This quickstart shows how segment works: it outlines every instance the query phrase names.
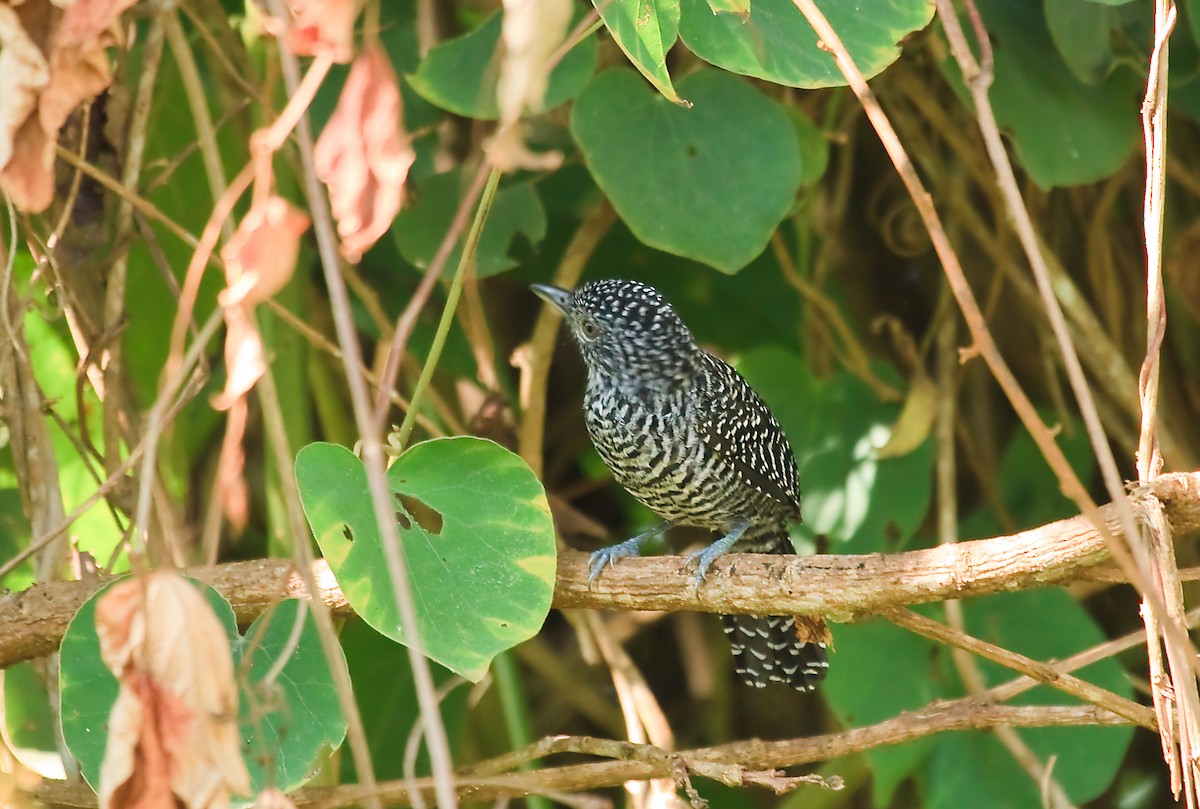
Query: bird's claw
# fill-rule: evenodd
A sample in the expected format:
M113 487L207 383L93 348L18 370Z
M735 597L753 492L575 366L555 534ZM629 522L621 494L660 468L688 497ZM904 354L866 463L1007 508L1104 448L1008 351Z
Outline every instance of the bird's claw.
M617 559L639 556L640 538L635 538L596 551L589 557L589 572L588 581L589 587L599 576L606 565L614 566Z
M694 579L694 586L698 590L705 580L707 572L715 560L721 554L710 554L711 546L691 553L687 557L682 568L684 572L689 571L692 567L696 568Z

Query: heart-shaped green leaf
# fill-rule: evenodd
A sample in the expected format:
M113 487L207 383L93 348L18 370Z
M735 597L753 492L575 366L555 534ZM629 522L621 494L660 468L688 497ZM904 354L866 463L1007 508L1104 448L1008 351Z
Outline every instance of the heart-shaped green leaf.
M706 61L730 71L789 86L812 88L846 85L846 81L829 53L819 48L815 31L790 0L753 0L748 16L713 13L707 0L682 0L680 11L680 36L691 50ZM899 42L907 35L928 25L935 5L927 0L862 0L853 4L838 0L819 0L818 5L849 51L860 71L867 77L876 76L900 56Z
M305 603L289 599L255 620L244 638L239 636L232 607L213 589L196 582L228 635L235 668L239 678L239 722L243 744L243 756L250 774L254 794L271 785L286 791L304 784L315 773L322 751L336 749L344 737L346 728L319 639ZM96 789L107 741L107 722L119 690L119 683L101 659L95 624L95 604L111 585L87 600L71 621L61 644L60 684L62 735L88 783ZM263 692L263 681L282 653L291 652L267 694ZM294 647L290 637L302 610L304 623ZM241 806L250 803L254 796L242 796Z
M708 264L729 274L738 271L763 251L771 234L793 204L802 177L797 132L784 110L744 80L722 72L707 70L688 75L679 84L680 92L693 102L691 110L676 106L650 91L630 70L614 70L598 75L575 102L572 112L571 128L593 176L634 234L647 245Z
M417 613L423 653L468 679L478 681L494 656L537 633L549 611L555 575L555 535L544 490L534 474L519 457L490 441L469 436L434 440L415 445L397 459L387 474ZM317 442L302 449L296 459L296 475L308 521L350 604L374 629L399 642L408 643L401 624L361 461L345 448Z
M1144 78L1129 70L1116 69L1098 84L1084 84L1074 75L1054 45L1041 3L1012 3L1005 0L980 0L977 7L995 44L995 80L989 93L998 122L1011 138L1021 163L1041 188L1086 184L1108 177L1125 163L1140 133L1137 114L1130 114L1131 99L1140 97ZM961 79L949 60L946 70L961 84ZM1053 108L1054 115L1044 114L1047 108Z

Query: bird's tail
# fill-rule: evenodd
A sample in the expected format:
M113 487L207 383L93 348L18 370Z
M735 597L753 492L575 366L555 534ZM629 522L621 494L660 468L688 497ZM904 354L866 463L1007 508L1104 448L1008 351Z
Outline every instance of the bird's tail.
M763 688L773 682L783 683L801 691L812 691L828 670L826 642L815 639L811 622L787 616L722 615L722 623L730 643L737 673L747 685ZM786 554L795 552L785 532L756 541L752 552Z

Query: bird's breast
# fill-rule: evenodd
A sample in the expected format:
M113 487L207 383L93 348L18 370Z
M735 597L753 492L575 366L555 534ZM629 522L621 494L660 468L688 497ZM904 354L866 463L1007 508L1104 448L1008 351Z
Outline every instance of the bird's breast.
M762 494L740 480L739 475L700 437L698 414L686 395L653 395L644 391L623 394L594 389L585 396L585 419L589 435L602 459L622 486L662 518L721 531L742 516L760 511Z

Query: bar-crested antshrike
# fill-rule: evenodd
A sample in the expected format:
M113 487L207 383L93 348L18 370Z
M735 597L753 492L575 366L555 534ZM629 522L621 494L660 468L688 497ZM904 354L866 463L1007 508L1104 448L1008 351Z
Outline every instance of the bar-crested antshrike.
M602 280L571 291L535 284L533 290L563 315L580 348L588 373L584 404L586 427L597 450L620 484L665 522L631 539L594 553L589 573L592 580L617 559L637 555L641 543L675 525L699 526L721 534L713 544L689 557L699 586L713 561L729 551L791 554L787 522L801 518L797 464L784 432L763 400L731 366L701 349L669 303L654 288L631 280ZM826 645L802 639L791 616L722 616L740 676L748 684L761 687L776 681L807 692L826 674Z

